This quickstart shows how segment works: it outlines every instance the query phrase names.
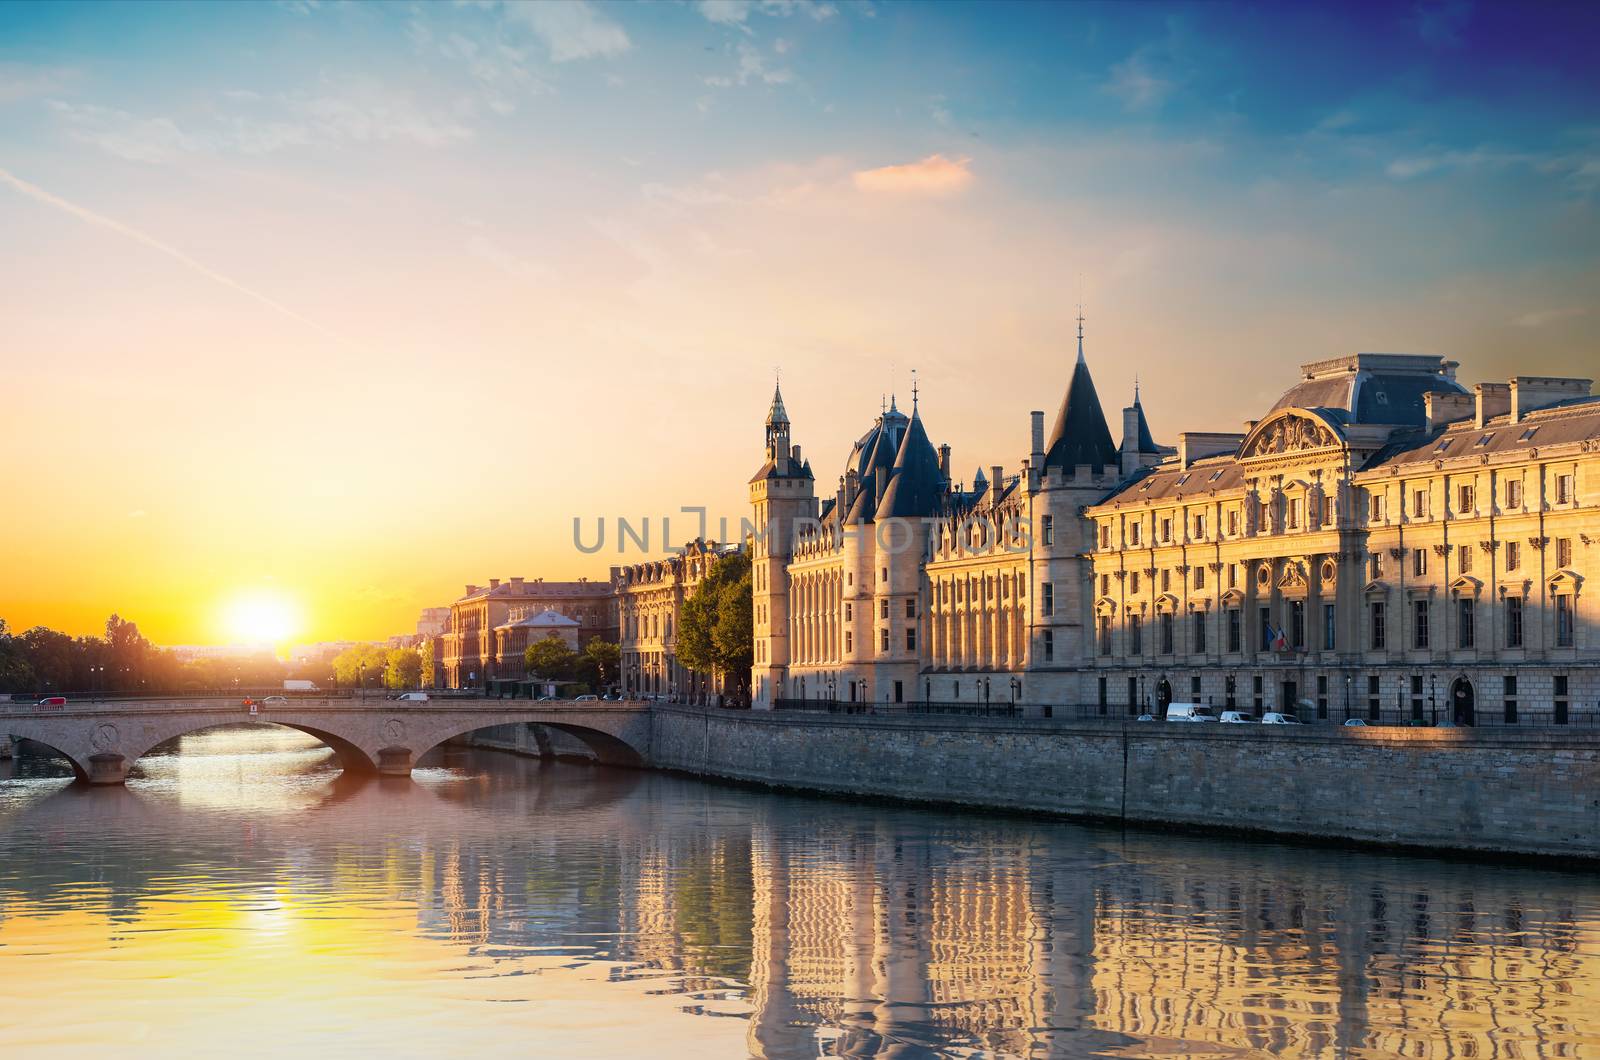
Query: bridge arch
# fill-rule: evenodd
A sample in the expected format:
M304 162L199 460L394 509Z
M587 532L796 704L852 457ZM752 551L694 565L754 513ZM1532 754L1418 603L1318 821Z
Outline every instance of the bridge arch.
M639 749L618 736L587 725L541 719L512 718L503 720L475 721L436 728L414 741L415 749L406 765L407 769L426 754L449 741L483 729L498 727L505 724L532 723L570 735L583 743L593 752L599 764L639 769L646 759ZM397 754L405 748L385 748L379 766L380 772L399 772L401 764Z
M370 774L376 772L377 765L372 756L351 740L324 727L284 718L265 716L252 716L218 721L213 720L187 725L176 719L163 735L152 738L148 733L136 744L124 746L124 774L158 746L172 740L212 730L245 725L293 730L312 737L334 752L344 772L354 774Z
M67 762L72 770L76 781L87 781L90 777L90 762L80 761L78 757L47 739L40 739L24 731L15 731L5 732L4 729L13 729L17 727L8 725L0 731L16 740L26 741L44 748Z

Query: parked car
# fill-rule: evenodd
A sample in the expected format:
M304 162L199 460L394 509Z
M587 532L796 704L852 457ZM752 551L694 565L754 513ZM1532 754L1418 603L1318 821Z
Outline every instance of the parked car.
M1266 712L1262 718L1262 724L1273 725L1296 725L1303 724L1295 714L1276 712Z
M1157 720L1154 715L1147 713L1139 715L1136 719L1137 722L1153 722Z
M1348 719L1342 724L1346 727L1367 727L1367 722L1360 718L1353 717Z
M1247 711L1223 711L1219 720L1222 723L1233 723L1252 724L1256 722L1255 716Z
M406 702L425 702L429 700L429 695L425 692L418 691L403 693L397 697L397 701Z
M67 701L66 697L62 696L47 696L38 700L37 706L42 707L61 707L66 705Z
M544 703L551 702L559 702L558 697L550 696L541 696L535 701Z
M1170 703L1166 712L1166 720L1170 722L1216 722L1217 718L1208 705L1194 703Z
M270 695L260 701L263 706L284 706L288 705L289 701L287 697L280 695Z
M587 701L598 701L599 697L592 694L585 694L574 697L574 702Z

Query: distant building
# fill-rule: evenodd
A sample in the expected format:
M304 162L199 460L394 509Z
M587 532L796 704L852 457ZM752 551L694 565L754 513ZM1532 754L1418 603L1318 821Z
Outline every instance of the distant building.
M497 680L523 680L529 676L525 664L526 649L536 643L553 637L574 651L580 649L581 624L577 620L546 607L525 606L511 609L505 622L495 628L494 673Z
M416 625L416 633L419 638L435 637L445 632L448 626L451 611L450 607L429 607L423 609Z
M691 671L676 660L676 641L681 622L682 607L717 559L737 552L739 548L696 539L675 556L619 568L615 576L620 628L620 681L625 695L666 695L697 702L724 692L722 679Z
M447 629L437 638L445 688L484 688L498 678L518 679L522 676L520 658L516 659L515 673L501 674L504 658L497 642L497 630L510 624L513 609L522 617L550 608L578 623L577 636L580 646L595 638L615 643L618 637L617 604L610 581L584 580L557 582L517 577L504 581L492 578L487 586L467 585L465 594L451 605Z

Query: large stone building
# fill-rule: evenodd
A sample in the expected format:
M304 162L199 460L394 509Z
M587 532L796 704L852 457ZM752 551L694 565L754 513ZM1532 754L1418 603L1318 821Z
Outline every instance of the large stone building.
M516 642L526 646L527 629L520 625L549 609L577 622L577 643L586 644L595 637L612 643L618 639L617 606L611 582L584 580L557 582L519 578L492 579L487 586L467 585L465 594L451 605L448 626L439 639L438 661L446 688L488 688L498 681L516 681L525 677L521 652L515 649Z
M1030 704L1093 714L1138 713L1172 699L1325 717L1449 718L1473 723L1594 719L1600 697L1600 603L1582 588L1600 539L1600 404L1587 380L1525 376L1468 389L1455 379L1455 364L1437 357L1363 354L1312 364L1267 413L1237 433L1186 433L1173 448L1156 444L1138 398L1123 411L1121 444L1114 444L1085 360L1080 329L1078 357L1049 436L1041 412L1032 413L1030 456L1014 474L996 465L965 488L951 481L949 447L933 448L914 399L910 418L891 405L853 447L833 496L820 499L778 393L766 419L766 461L752 480L756 707L819 699L864 703Z
M632 697L655 695L701 703L721 696L725 690L721 677L689 670L677 660L676 646L682 607L717 560L737 551L737 546L723 546L697 539L672 556L619 568L614 577L620 632L620 681L623 694Z

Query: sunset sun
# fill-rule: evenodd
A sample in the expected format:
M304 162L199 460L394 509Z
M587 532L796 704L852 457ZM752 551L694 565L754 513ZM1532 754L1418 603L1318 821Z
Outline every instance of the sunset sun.
M292 600L281 594L269 591L254 590L240 593L225 606L224 625L229 636L238 642L279 644L298 631L300 623L299 609Z

